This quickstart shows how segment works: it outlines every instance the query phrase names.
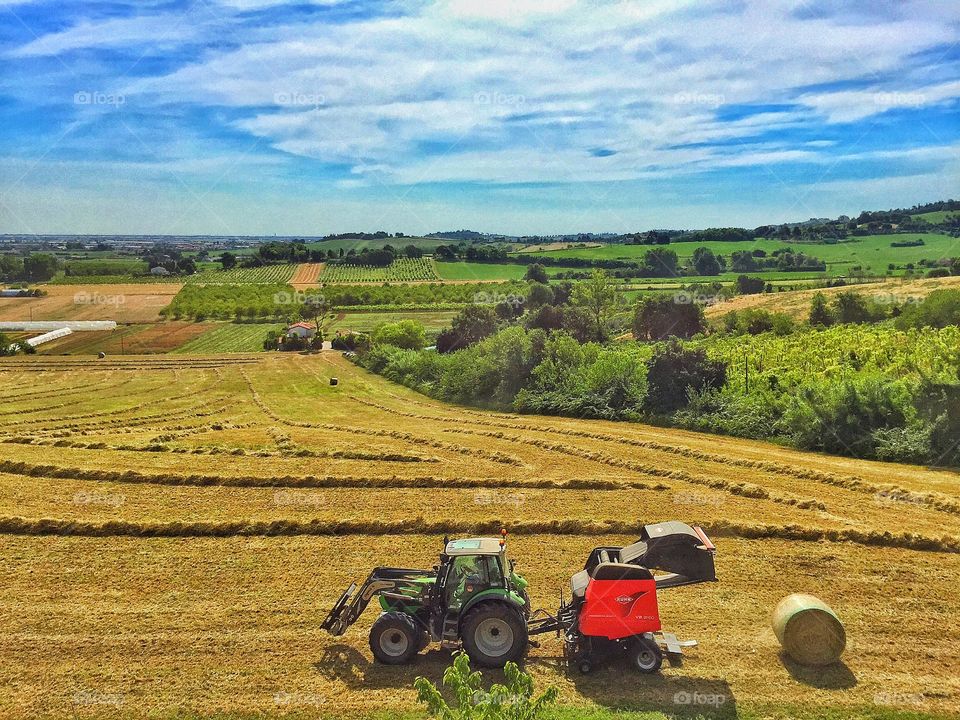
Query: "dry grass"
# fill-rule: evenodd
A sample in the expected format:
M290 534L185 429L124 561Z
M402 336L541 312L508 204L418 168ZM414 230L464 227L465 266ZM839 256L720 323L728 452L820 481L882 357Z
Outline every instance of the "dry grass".
M960 493L955 473L797 452L762 443L635 425L483 412L442 405L363 372L332 353L311 356L131 357L103 361L32 357L0 362L0 640L0 717L171 713L177 708L200 713L369 712L411 709L413 675L439 676L448 659L437 650L401 670L372 665L365 637L373 611L340 640L321 634L318 624L339 591L380 563L431 566L443 534L493 533L503 522L513 529L511 552L532 581L534 605L551 609L592 546L634 540L641 523L674 518L704 525L717 541L720 584L664 592L661 604L666 627L702 642L682 668L668 668L660 678L641 678L615 667L585 679L559 671L560 644L551 638L532 651L529 667L540 682L557 684L570 704L672 710L675 691L724 692L750 715L789 716L788 706L860 709L878 698L923 699L907 709L948 714L960 712L957 578L960 568ZM850 644L844 666L813 675L780 660L768 617L780 596L806 591L824 597L846 622ZM275 693L289 694L290 705L275 705Z
M708 318L720 317L734 310L755 309L786 313L797 319L805 319L809 314L812 297L818 292L824 293L828 298L845 291L854 291L889 303L895 300L901 303L916 302L937 289L949 288L954 289L960 287L960 277L946 277L925 279L907 280L900 278L886 281L832 288L804 290L779 293L770 293L736 296L729 301L706 307L705 312Z
M298 265L296 270L290 282L291 285L298 289L304 289L317 286L319 277L325 266L325 263L304 263Z
M112 320L125 323L159 321L159 311L170 303L183 285L176 283L136 283L109 285L46 285L42 288L48 295L38 298L13 298L0 300L0 321L91 320Z

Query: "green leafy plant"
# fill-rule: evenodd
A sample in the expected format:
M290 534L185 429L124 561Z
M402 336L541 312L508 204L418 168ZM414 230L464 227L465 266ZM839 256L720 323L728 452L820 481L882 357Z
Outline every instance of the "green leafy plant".
M482 688L482 673L470 670L469 657L463 653L457 653L451 666L444 671L443 684L453 692L453 706L445 700L436 685L424 677L417 677L414 682L418 701L426 705L431 715L442 720L533 720L541 715L545 708L556 701L559 692L552 686L535 699L532 678L514 663L508 662L504 669L506 684L493 684L488 692Z

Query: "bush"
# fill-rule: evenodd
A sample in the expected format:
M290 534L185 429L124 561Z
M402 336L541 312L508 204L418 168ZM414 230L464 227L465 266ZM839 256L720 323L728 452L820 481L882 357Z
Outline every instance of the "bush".
M678 303L672 295L657 295L643 298L637 303L633 323L633 337L639 340L655 340L664 339L671 336L683 338L688 338L706 331L703 308L698 304L692 302Z
M913 415L909 392L902 383L893 383L884 375L877 373L839 382L812 381L793 394L782 421L784 429L791 435L797 447L862 457L877 457L878 447L889 447L890 436L875 432L907 428L909 416Z
M450 328L443 331L438 336L436 346L439 353L447 353L466 348L495 333L497 329L497 314L491 307L482 305L469 305L453 318Z
M751 294L758 294L764 292L765 284L762 279L755 278L745 275L739 275L736 280L736 288L738 293L742 295Z
M960 291L956 290L942 289L931 293L920 303L907 306L901 313L895 323L897 328L902 329L928 327L943 328L952 325L960 325Z
M766 332L773 332L779 336L789 335L795 328L794 320L788 315L783 313L773 313L760 309L746 309L739 311L733 311L724 316L723 320L724 328L727 332L738 335L748 334L757 335Z
M448 704L436 686L424 677L417 677L414 682L418 702L426 706L431 715L446 720L536 720L550 704L554 703L558 696L558 690L552 686L535 699L532 677L524 672L513 662L506 663L503 672L507 684L493 684L488 692L482 689L482 673L470 671L469 657L464 653L459 652L454 655L453 664L445 670L442 684L449 688L455 698L453 707Z
M370 339L368 335L353 332L343 333L338 332L331 342L332 349L344 351L353 351L362 350L369 346Z
M726 363L709 359L703 349L685 349L680 342L674 340L657 348L647 364L647 394L644 406L647 411L657 414L668 414L686 406L691 392L698 393L708 389L719 389L726 383Z
M376 328L371 337L372 344L387 344L404 349L421 350L426 344L425 330L422 323L407 319L392 323L383 323Z

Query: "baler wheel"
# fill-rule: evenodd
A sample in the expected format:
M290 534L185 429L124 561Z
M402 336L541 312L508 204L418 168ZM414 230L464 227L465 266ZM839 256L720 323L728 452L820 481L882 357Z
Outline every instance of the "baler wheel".
M645 636L637 636L628 649L628 656L631 664L634 668L643 673L654 673L658 671L662 665L663 657L659 644L654 640Z

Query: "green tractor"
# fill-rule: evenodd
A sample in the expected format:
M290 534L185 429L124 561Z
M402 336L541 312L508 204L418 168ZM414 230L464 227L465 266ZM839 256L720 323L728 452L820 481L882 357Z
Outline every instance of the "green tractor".
M527 622L530 616L530 604L526 589L528 582L514 571L514 562L506 558L505 543L506 532L502 530L502 538L445 539L439 565L430 570L376 567L360 587L353 583L340 597L321 627L338 637L357 620L374 596L378 597L382 613L371 628L369 639L371 649L377 661L393 665L406 663L433 641L451 649L463 646L473 663L483 667L502 667L509 661L519 662L528 647Z

